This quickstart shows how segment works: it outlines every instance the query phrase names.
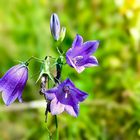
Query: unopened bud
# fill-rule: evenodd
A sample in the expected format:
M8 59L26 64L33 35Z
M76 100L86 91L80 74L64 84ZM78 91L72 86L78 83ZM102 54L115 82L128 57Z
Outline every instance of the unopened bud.
M64 40L66 32L66 28L64 27L62 27L60 34L60 38L59 39L61 43L63 40Z
M51 16L50 23L50 27L52 35L56 41L57 39L58 41L60 34L60 22L58 17L56 13L53 13Z

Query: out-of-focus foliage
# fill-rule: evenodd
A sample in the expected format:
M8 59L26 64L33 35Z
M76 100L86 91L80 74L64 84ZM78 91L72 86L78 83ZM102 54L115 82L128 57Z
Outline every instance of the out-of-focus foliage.
M77 87L89 93L89 97L80 107L80 113L78 118L74 118L64 113L58 116L59 122L60 140L139 140L140 138L140 0L82 0L84 1L76 0L62 0L64 1L56 0L51 1L45 0L0 0L0 77L12 66L18 63L18 61L24 61L33 55L42 58L46 55L56 55L53 47L54 43L50 33L49 24L50 16L54 11L58 14L62 25L66 26L67 30L66 37L64 41L63 47L66 51L70 47L74 38L77 33L83 36L84 40L100 40L100 46L95 54L99 61L99 67L87 69L81 74L77 74L74 69L67 66L63 69L63 80L68 76L73 80ZM49 116L48 124L44 123L44 114L45 108L33 109L29 109L25 110L4 112L0 111L0 140L45 140L49 137L46 126L47 124L53 133L55 129L53 118ZM23 94L23 98L25 102L43 99L43 97L39 95L39 84L35 85L35 81L37 78L40 64L36 63L32 63L30 66L30 74L28 82ZM0 99L1 107L3 104L2 99Z

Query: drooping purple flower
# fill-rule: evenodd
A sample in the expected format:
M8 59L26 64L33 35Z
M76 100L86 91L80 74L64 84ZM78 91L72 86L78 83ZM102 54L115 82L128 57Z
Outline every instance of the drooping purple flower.
M53 13L51 16L50 22L50 26L51 32L55 40L58 40L60 35L60 22L58 17L56 13Z
M28 77L28 69L26 65L24 64L21 64L14 66L8 70L4 76L0 79L0 92L2 92L2 97L4 102L7 106L14 102L18 97L19 102L22 102L22 92L26 84Z
M92 54L96 51L97 47L98 49L99 41L95 40L96 41L88 41L84 43L83 44L83 40L82 36L78 35L77 34L72 44L72 46L66 53L66 57L67 65L68 63L71 67L75 68L78 73L80 73L87 67L97 66L98 64L98 62L95 56L92 56Z
M53 88L46 91L45 90L45 95L47 98L47 99L51 101L50 104L50 111L52 115L56 115L62 113L64 111L68 112L71 115L76 117L78 116L79 108L79 102L81 102L85 100L87 98L88 94L82 91L75 87L75 86L71 80L69 79L67 79L64 81L56 87Z

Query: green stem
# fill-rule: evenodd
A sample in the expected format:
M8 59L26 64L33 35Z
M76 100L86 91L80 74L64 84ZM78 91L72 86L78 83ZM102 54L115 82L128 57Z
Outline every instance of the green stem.
M28 65L31 60L37 60L39 62L43 63L44 60L40 59L36 57L33 56L31 57L27 60L26 59L25 64Z
M49 129L48 126L46 126L49 137L49 140L52 140L52 134ZM48 106L48 102L46 106L45 117L45 123L47 123L47 118L48 112L47 108ZM46 77L44 74L45 78L47 78L48 81L48 89L49 87L49 77L48 76ZM45 86L47 81L45 79L45 84L44 82ZM44 96L44 97L47 102L46 96L45 98L45 94ZM44 84L43 86L44 89Z
M49 140L52 140L52 135L47 126L47 130L49 135Z
M56 131L56 140L59 140L59 135L58 124L57 115L53 116L55 117L55 121Z
M63 55L62 54L59 49L60 48L56 47L59 54L59 55Z

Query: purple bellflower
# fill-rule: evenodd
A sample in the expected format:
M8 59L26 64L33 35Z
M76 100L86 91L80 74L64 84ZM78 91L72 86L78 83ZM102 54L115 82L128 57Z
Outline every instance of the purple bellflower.
M60 34L60 22L58 17L57 14L55 14L55 13L51 15L50 23L50 27L52 35L56 41L57 39L58 41Z
M87 98L88 94L76 88L72 81L69 79L67 79L64 81L56 87L53 88L46 91L45 90L45 95L47 98L47 99L51 101L50 104L50 111L52 115L56 115L62 113L64 111L68 112L71 115L75 117L79 116L78 115L79 109L79 102L81 102L85 100Z
M87 67L98 66L98 62L95 56L92 56L92 54L96 51L97 47L98 49L99 41L95 40L96 41L88 41L84 43L83 44L83 40L82 36L78 35L77 34L72 44L72 46L66 53L66 57L67 65L68 63L71 67L75 68L78 73L80 73Z
M18 97L19 102L22 102L22 92L26 84L28 77L28 69L26 65L24 64L21 64L14 66L8 70L4 76L0 79L0 92L2 92L2 97L4 102L7 106L14 102Z

